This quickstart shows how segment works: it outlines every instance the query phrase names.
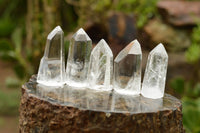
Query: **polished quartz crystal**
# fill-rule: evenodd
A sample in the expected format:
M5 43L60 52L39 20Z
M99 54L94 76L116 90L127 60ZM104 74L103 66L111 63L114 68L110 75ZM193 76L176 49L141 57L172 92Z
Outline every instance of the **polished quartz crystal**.
M109 118L111 112L112 113L129 113L133 114L142 113L149 113L163 111L173 110L179 106L181 105L180 101L174 97L170 95L164 93L164 97L159 99L153 99L145 98L144 96L140 95L131 95L121 94L114 91L100 91L93 89L80 89L75 87L71 87L66 85L60 86L48 86L40 84L37 84L35 75L33 75L29 81L28 83L24 84L23 88L24 87L27 94L28 95L32 97L36 97L38 98L54 104L58 104L64 106L73 107L78 108L82 110L94 110L99 112L106 113Z
M107 90L111 90L112 88L111 83L112 85L113 67L113 55L111 50L107 43L102 39L95 47L92 51L91 53L90 60L89 70L88 75L88 79L89 87L93 89Z
M89 63L92 46L92 42L91 40L84 30L81 28L74 34L70 42L70 46L69 48L67 64L66 71L66 82L69 86L82 87L86 86L87 84L87 79Z
M150 53L148 57L148 59L147 63L144 77L142 87L141 94L145 97L154 99L158 98L162 98L164 94L166 77L168 61L168 55L163 45L161 44L160 44L154 48Z
M64 41L63 34L64 34L60 26L58 26L48 35L46 44L45 51L44 55L41 60L38 72L37 81L39 83L46 85L52 86L56 86L64 83L65 70L65 66L64 49Z
M140 94L141 80L141 64L142 56L141 47L138 41L136 40L134 40L121 51L117 56L114 61L114 89L116 92L128 95L136 95Z

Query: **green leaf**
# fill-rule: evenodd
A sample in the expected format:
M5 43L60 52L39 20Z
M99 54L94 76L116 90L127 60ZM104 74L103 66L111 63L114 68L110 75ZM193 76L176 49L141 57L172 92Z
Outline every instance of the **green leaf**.
M15 60L16 58L14 51L14 49L11 43L8 39L0 39L0 58L6 61L8 60L12 61L10 60Z
M196 44L194 44L190 46L186 53L186 58L188 62L193 64L197 62L200 58L200 53L199 55L200 51L200 45Z
M198 101L199 103L199 99L196 100L188 98L184 98L182 99L183 107L183 123L185 128L186 126L186 128L189 132L198 133L200 132L200 111L198 106L200 105L200 104L197 104Z
M25 71L23 70L26 70L22 67L24 66L22 66L18 64L14 66L14 70L17 76L21 79L23 79L25 76Z
M0 42L0 52L3 51L8 51L13 50L13 47L10 41L6 39L1 39Z
M6 78L6 79L5 83L8 88L16 88L20 87L21 83L19 79L11 77L10 77Z
M0 115L17 115L18 113L19 103L20 99L19 94L19 90L16 89L16 90L9 91L5 92L1 90L0 91Z
M3 51L1 52L0 53L0 57L2 60L9 61L15 61L16 59L15 52L13 51Z
M15 48L16 52L20 53L21 52L22 38L22 29L19 27L15 29L11 37L12 40L15 45Z
M185 82L183 78L179 77L179 78L174 79L170 82L170 86L177 92L180 94L183 94L184 92L184 82Z
M200 30L200 24L198 24L197 27L193 28L192 39L193 42L196 43L200 43L200 36L199 38Z
M5 17L1 19L0 20L0 36L7 36L11 34L14 29L15 25L14 21L12 21L9 17Z
M197 98L198 97L200 96L200 83L197 83L194 88L194 94Z
M194 86L193 83L194 82L188 81L186 82L185 83L185 95L189 96L187 97L192 97L192 98L196 97L195 92Z

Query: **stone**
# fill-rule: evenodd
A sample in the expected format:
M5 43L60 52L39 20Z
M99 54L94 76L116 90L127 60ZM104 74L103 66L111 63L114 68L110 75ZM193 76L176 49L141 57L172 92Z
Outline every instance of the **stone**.
M65 55L64 48L64 40L63 36L64 34L60 26L57 26L57 27L53 29L53 31L49 34L47 38L45 50L44 55L41 60L38 72L37 81L38 83L50 86L55 86L59 85L64 84L65 68L65 58L64 53Z
M121 51L117 56L114 61L114 91L115 91L122 94L131 95L136 95L140 94L141 82L141 68L142 62L141 64L142 58L142 54L141 47L138 41L136 40L134 40Z
M97 45L94 48L91 53L90 60L90 62L88 74L88 79L89 87L92 89L109 90L113 89L112 88L113 64L113 55L111 50L107 43L106 43L104 39L101 39Z
M91 40L85 31L81 28L74 34L70 42L69 50L68 55L67 65L66 70L66 83L70 86L80 87L84 87L87 86L87 79L88 71L90 56L92 48L92 42Z
M158 10L166 21L171 24L175 26L186 26L195 25L197 24L197 20L200 16L200 2L198 1L159 1L157 5Z
M163 45L161 43L153 49L150 53L148 57L148 59L144 76L141 93L144 97L150 98L154 99L161 98L164 96L165 85L166 77L168 62L168 55Z
M190 36L187 31L187 30L173 27L164 23L159 19L151 19L144 27L144 33L147 34L140 37L142 38L146 37L146 40L142 41L144 42L143 46L147 47L147 49L152 49L158 44L161 42L164 44L166 49L171 52L176 52L185 51L191 44ZM163 34L160 34L161 33ZM177 37L174 37L175 36Z

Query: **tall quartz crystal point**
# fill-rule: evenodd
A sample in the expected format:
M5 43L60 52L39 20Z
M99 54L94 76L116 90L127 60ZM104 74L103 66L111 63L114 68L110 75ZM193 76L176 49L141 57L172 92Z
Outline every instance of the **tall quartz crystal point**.
M49 34L47 38L45 50L44 55L41 60L38 72L37 81L39 83L47 85L54 86L60 85L64 83L65 69L65 58L64 53L65 55L64 48L64 40L63 36L64 34L60 26L57 26L57 27L53 29L53 31Z
M89 64L90 56L92 48L92 42L91 40L85 31L81 28L74 34L70 42L70 46L69 48L67 64L66 73L66 81L69 86L81 87L85 87L87 84L87 77Z
M121 51L117 56L114 61L114 90L119 93L127 95L136 95L140 94L141 80L141 68L142 54L141 47L138 41L136 40L134 40Z
M164 94L166 77L168 61L168 55L163 45L161 43L153 49L150 53L148 57L148 59L144 76L141 93L144 97L155 99L160 98L162 98Z
M95 47L92 51L91 54L90 58L90 62L88 76L89 87L93 89L107 90L111 90L112 88L111 83L112 85L113 67L113 55L111 50L107 43L106 43L104 39L102 39Z

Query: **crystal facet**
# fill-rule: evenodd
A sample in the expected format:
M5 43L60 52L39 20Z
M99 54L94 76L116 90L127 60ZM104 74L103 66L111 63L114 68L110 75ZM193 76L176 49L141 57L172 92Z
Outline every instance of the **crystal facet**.
M87 84L87 76L88 72L89 62L92 46L92 42L91 40L84 30L81 28L74 34L72 40L71 38L70 45L68 55L67 65L66 72L66 81L69 86L82 87L86 86Z
M113 68L113 55L111 50L106 42L102 39L95 47L92 51L91 54L90 58L90 62L88 76L89 87L93 89L97 89L108 90L112 89L111 84L112 84Z
M137 95L140 93L141 81L141 66L142 54L140 45L138 41L136 40L134 40L121 51L117 56L114 61L114 89L116 92L124 94Z
M163 45L161 44L160 44L154 48L150 53L148 57L148 59L147 63L144 77L142 87L141 94L145 97L154 99L158 98L162 98L164 94L165 86L166 75L167 71L168 59L168 55Z
M60 26L55 27L52 32L48 35L46 44L45 51L44 55L41 60L38 72L37 81L39 83L51 86L56 86L64 83L65 69L64 47L64 41L63 34L64 34Z

